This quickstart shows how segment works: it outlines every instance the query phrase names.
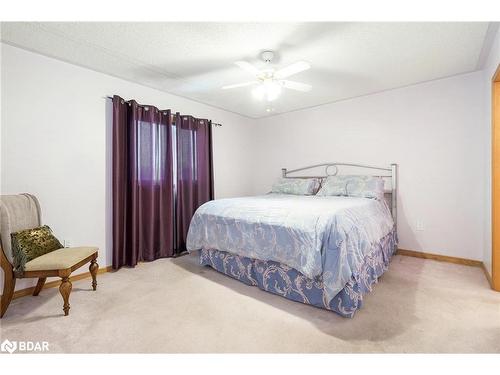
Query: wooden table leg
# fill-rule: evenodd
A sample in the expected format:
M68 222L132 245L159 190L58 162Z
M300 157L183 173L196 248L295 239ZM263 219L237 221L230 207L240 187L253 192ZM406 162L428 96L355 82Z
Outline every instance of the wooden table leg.
M63 308L64 314L66 317L69 313L70 306L69 301L69 297L72 289L72 285L70 281L68 276L62 278L62 281L59 288L60 294L62 295L64 303Z
M91 260L91 263L89 267L89 270L91 274L92 278L92 287L95 292L97 285L97 283L96 278L99 267L97 261L96 263L96 259L92 259L94 260Z
M46 281L46 277L40 277L38 280L37 284L34 290L32 295L34 296L38 296L44 285Z

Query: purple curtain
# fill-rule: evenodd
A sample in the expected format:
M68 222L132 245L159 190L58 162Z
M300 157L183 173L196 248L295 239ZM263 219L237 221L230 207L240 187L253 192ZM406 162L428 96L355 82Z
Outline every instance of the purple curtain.
M176 252L180 253L186 250L186 239L189 226L192 217L196 209L204 203L214 198L213 175L211 122L205 119L198 119L191 116L181 115L177 112L175 123L177 142L177 153L176 220Z
M159 110L152 106L142 106L133 100L128 102L117 96L113 96L113 103L113 268L117 269L122 266L134 266L140 261L148 261L174 255L173 179L172 127L170 110Z

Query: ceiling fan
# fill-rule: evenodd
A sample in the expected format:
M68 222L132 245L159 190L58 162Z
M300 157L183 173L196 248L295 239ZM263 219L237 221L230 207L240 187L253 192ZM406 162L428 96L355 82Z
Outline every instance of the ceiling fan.
M252 91L253 96L257 99L271 101L275 100L281 93L281 88L285 88L303 92L307 92L311 90L312 86L307 84L284 79L300 72L310 69L310 64L304 61L299 61L280 69L276 70L269 65L274 57L274 52L270 51L265 51L261 54L261 58L265 61L267 66L263 69L259 69L245 61L236 61L235 64L247 72L255 76L256 80L223 86L222 89L230 89L258 85Z

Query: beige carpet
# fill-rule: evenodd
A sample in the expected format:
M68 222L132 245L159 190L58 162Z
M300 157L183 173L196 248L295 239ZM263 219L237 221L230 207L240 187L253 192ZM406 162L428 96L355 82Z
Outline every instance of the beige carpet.
M52 352L275 352L500 352L500 294L490 290L481 269L401 256L395 256L389 269L365 300L365 304L353 319L345 319L331 312L287 300L233 280L209 268L198 266L195 256L187 256L177 259L166 259L99 276L98 292L91 292L89 279L75 282L72 289L70 317L62 317L62 303L57 288L46 289L37 297L24 297L13 301L1 324L1 340L48 340Z

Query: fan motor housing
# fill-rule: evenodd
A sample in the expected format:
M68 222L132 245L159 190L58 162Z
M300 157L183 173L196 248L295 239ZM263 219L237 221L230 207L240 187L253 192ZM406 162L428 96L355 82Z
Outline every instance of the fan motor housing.
M261 57L266 63L270 63L273 60L274 56L275 55L273 51L264 51L261 53Z

